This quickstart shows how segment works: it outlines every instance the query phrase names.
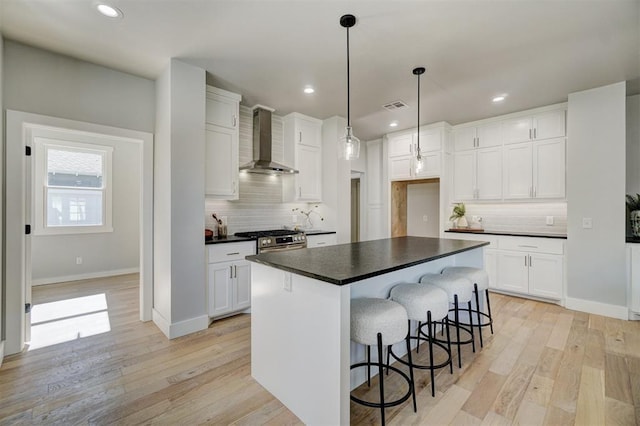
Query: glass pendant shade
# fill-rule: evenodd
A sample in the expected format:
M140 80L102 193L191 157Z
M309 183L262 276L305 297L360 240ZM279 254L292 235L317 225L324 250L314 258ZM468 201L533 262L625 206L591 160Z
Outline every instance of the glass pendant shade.
M414 161L415 171L416 174L420 174L422 172L424 165L424 161L420 153L418 152L416 157Z
M341 159L350 160L359 158L360 141L353 133L351 127L347 126L345 130L345 135L340 138L340 144L339 151Z

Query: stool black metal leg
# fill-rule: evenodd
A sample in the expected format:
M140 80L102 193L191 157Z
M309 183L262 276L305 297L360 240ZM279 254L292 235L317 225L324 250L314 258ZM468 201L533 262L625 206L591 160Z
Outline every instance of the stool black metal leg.
M494 333L493 326L493 322L492 318L490 302L489 297L489 290L487 289L485 290L486 294L487 310L489 318L490 324L490 329L492 334Z
M417 412L417 406L415 390L415 385L413 369L412 353L411 342L411 319L408 322L408 332L406 338L406 343L409 368L410 376L411 383L410 383L413 400L413 404L414 412Z
M435 372L433 367L434 365L433 349L432 328L432 322L431 311L427 311L427 324L429 332L429 337L428 341L429 345L429 351L430 367L431 383L432 397L435 397Z
M371 374L370 375L371 356L370 345L367 345L367 381L369 388L370 386L370 380Z
M450 373L453 374L453 359L452 355L451 344L450 331L448 321L448 317L449 316L445 317L446 322L447 334L447 341L449 356ZM445 321L443 321L443 329L445 325Z
M382 346L382 337L381 333L377 333L378 349L378 356L379 378L380 404L381 404L381 424L384 426L385 424L385 417L384 394L384 385L383 364L382 359L383 361Z
M475 338L473 326L473 322L472 305L471 301L468 302L469 320L469 327L471 336L472 350L475 354L476 349L475 348Z
M454 317L456 329L457 344L458 354L458 363L460 369L461 367L461 355L460 332L459 311L458 296L454 294Z
M416 335L419 335L420 333L421 325L422 325L421 321L418 321L418 327ZM420 339L417 340L417 345L416 352L419 353Z
M390 356L391 352L391 345L388 345L387 348L386 366L386 371L387 377L389 374Z
M482 349L483 347L483 342L482 325L480 309L479 298L479 293L477 283L474 283L474 287L475 299L476 303L477 315L479 333L480 345Z

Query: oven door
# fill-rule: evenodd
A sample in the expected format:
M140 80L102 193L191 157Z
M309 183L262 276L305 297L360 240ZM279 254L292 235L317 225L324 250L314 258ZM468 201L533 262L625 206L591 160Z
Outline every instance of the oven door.
M259 249L260 254L264 253L277 252L281 252L295 250L302 249L307 247L306 242L304 244L284 245L283 246L267 247Z

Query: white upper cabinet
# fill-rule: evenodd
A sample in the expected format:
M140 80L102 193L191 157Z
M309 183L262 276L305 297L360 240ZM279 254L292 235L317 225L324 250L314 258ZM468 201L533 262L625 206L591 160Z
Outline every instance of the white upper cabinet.
M565 138L556 138L532 142L504 145L504 199L565 198L565 156Z
M403 134L390 135L388 139L388 153L389 157L396 157L410 155L413 153L413 133L405 133Z
M503 140L505 144L507 144L538 140L561 137L565 136L566 132L565 127L565 109L558 109L539 113L534 115L515 118L506 120L502 122Z
M456 151L497 146L501 145L501 124L497 122L476 126L456 128L453 132L454 142L454 148Z
M457 200L481 200L500 199L502 196L502 154L500 147L482 149L462 151L454 153L454 198Z
M420 130L419 134L420 136L420 145L421 153L428 152L441 151L443 142L442 139L443 137L441 129L437 128L435 129L428 129ZM417 138L413 146L417 146Z
M291 113L283 118L284 143L285 157L290 156L292 150L295 162L293 166L300 172L294 176L294 185L287 185L285 191L285 201L295 201L318 202L322 201L322 158L321 139L322 121L297 113ZM287 180L292 177L283 177Z
M206 102L205 149L205 194L215 199L234 200L239 198L238 182L239 152L239 122L238 124L240 95L209 86L207 86Z

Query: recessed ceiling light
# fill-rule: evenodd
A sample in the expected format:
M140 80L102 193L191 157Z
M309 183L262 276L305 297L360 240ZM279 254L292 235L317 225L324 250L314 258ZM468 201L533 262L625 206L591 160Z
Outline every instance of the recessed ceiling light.
M119 18L123 17L123 15L122 11L115 7L105 4L99 4L96 6L98 11L103 15L110 18Z
M494 97L492 100L495 103L504 101L507 95L505 94L501 95L499 95Z
M304 89L304 93L309 94L311 94L315 92L314 88L310 86L306 86Z
M390 123L389 126L392 127L396 127L398 126L398 122L396 121L394 121Z

